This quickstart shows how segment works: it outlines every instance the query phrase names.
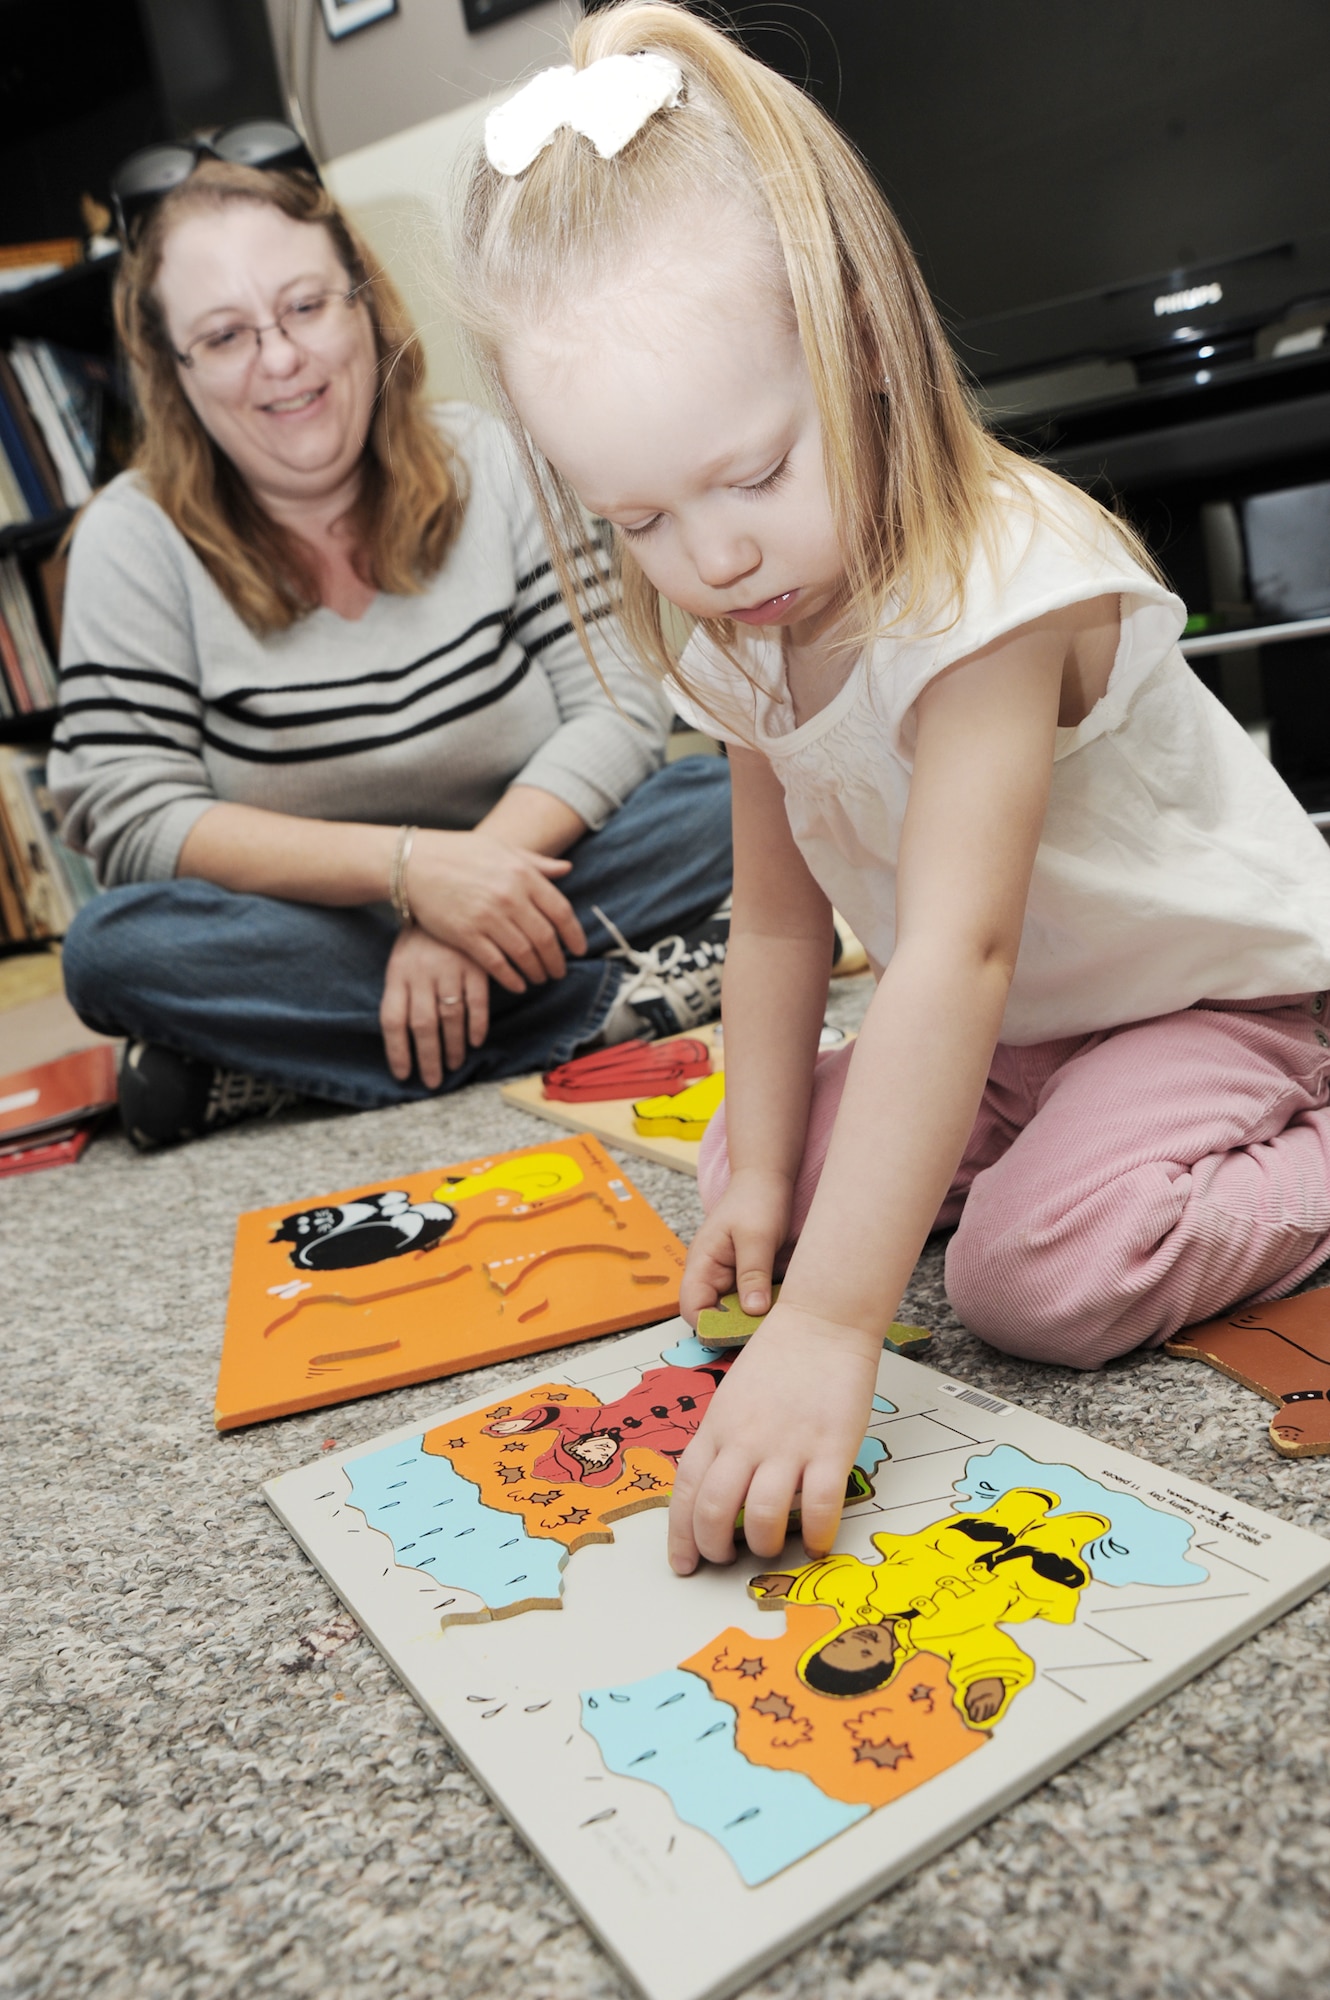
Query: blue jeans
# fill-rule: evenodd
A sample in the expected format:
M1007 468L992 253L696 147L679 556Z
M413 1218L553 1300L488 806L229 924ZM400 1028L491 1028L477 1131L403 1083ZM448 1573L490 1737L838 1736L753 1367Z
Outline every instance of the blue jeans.
M177 879L112 889L83 908L67 935L63 964L68 998L85 1023L103 1032L145 1039L224 1067L248 1071L307 1095L362 1108L414 1101L434 1094L414 1075L399 1082L388 1069L378 1020L386 969L399 926L387 905L329 908L235 893L197 879ZM570 960L564 977L513 995L491 983L491 1024L487 1042L447 1076L440 1089L546 1069L564 1061L599 1032L618 991L626 966L603 956L614 944L591 907L598 903L638 948L703 922L730 891L732 867L728 764L718 757L691 757L663 768L641 784L601 830L586 835L569 852L572 872L560 882L587 934L587 957Z

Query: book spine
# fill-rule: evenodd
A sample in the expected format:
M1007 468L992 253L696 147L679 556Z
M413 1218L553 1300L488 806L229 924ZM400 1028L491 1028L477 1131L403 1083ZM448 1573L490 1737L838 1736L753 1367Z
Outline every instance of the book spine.
M42 635L32 598L22 566L16 556L0 560L0 592L23 670L37 708L55 707L57 700L57 679L54 666Z
M0 525L6 526L22 524L31 518L15 473L3 448L0 444Z
M92 495L92 488L63 424L40 367L27 342L15 342L10 352L10 360L32 414L41 431L58 472L65 503L72 507L82 506Z
M59 476L6 355L0 350L0 391L23 438L28 454L41 481L46 497L44 513L48 515L63 509L64 501Z
M12 750L0 750L0 802L11 834L18 886L29 934L37 939L61 935L57 897L35 812L29 800L18 766L18 754Z
M0 393L0 446L17 482L30 520L42 519L50 510L43 486L4 396Z
M0 669L3 673L15 711L20 714L32 713L34 707L27 681L22 669L14 638L2 608L0 608Z
M98 445L84 416L83 385L63 363L48 341L38 340L33 343L33 350L44 375L62 421L77 454L85 475L91 480L95 472Z
M15 768L28 807L30 823L41 855L42 871L48 883L50 920L56 935L63 936L68 929L77 908L59 852L60 846L54 802L45 783L44 765L37 756L20 754L15 758Z

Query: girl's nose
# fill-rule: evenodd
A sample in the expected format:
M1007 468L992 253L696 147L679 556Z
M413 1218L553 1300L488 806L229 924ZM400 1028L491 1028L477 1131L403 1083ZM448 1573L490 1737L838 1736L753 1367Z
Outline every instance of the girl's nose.
M694 565L700 581L708 588L720 592L736 586L760 567L762 559L761 551L751 537L744 535L699 537L692 551Z

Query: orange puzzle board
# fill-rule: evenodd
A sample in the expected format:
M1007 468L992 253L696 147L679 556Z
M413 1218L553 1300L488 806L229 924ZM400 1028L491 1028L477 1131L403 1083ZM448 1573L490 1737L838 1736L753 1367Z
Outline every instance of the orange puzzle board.
M668 1318L677 1312L685 1248L594 1138L583 1134L240 1215L214 1417L221 1430L331 1404Z

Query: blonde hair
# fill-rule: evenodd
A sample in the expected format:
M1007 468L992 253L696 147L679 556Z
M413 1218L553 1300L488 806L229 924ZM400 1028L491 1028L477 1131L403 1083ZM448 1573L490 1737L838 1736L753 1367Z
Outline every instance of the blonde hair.
M518 178L499 174L481 157L468 186L457 243L457 308L531 472L569 612L587 643L578 589L591 547L575 495L555 469L542 462L503 388L497 350L516 322L535 320L649 243L659 222L701 194L757 208L773 232L821 420L828 491L845 564L844 590L835 611L858 642L939 604L956 614L976 540L992 536L999 482L1031 492L1052 478L986 433L909 245L866 166L823 112L791 84L744 53L732 39L671 0L623 0L582 20L569 37L573 64L580 69L606 56L652 50L678 63L685 80L681 104L652 117L622 151L605 161L578 134L564 128ZM616 605L631 649L667 677L678 679L677 629L621 536L615 536ZM1087 496L1056 482L1079 503L1089 533L1103 520L1149 570L1154 567L1129 531ZM731 620L714 620L702 627L734 660L737 636Z
M116 324L131 370L139 416L139 440L133 463L152 496L189 543L239 616L260 636L287 629L319 604L318 572L298 539L266 514L241 474L211 436L183 392L179 367L155 288L168 235L185 215L242 201L270 205L293 220L322 226L371 320L378 375L371 425L363 452L360 488L350 516L357 570L365 583L392 594L417 594L437 574L459 529L465 502L460 470L423 404L424 367L419 338L395 287L327 193L312 177L205 161L153 210L120 264L115 291Z

